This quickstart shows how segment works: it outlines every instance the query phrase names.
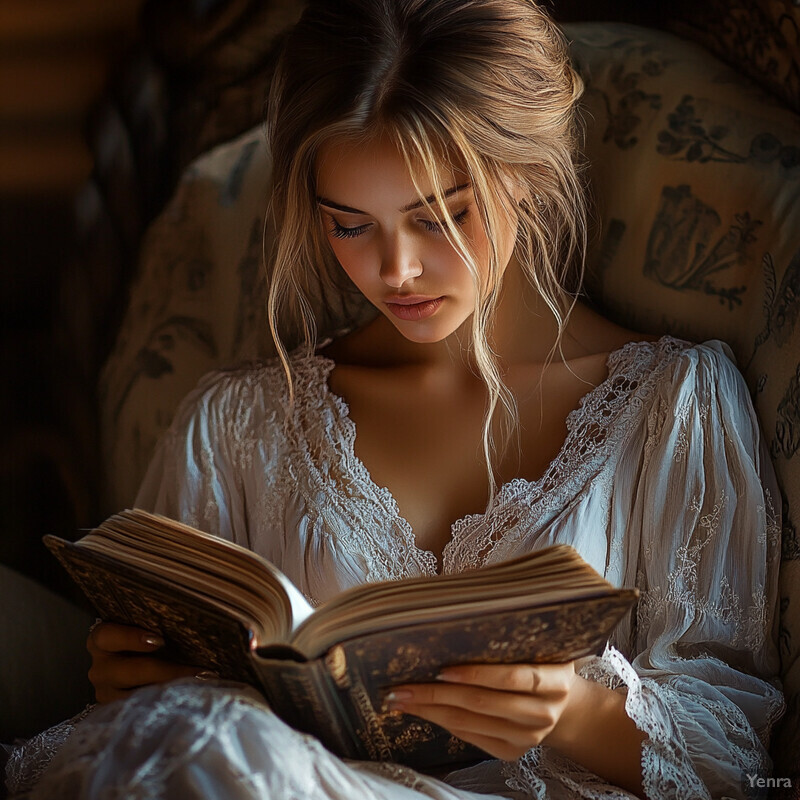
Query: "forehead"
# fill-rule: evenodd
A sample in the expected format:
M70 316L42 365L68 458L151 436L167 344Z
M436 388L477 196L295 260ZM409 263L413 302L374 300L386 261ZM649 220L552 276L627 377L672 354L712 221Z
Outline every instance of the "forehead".
M402 154L395 143L386 136L377 136L368 140L336 139L326 143L319 149L315 164L316 189L320 195L361 208L367 200L379 206L384 199L387 203L403 205L429 195L434 192L434 177L421 167L415 170L419 191L415 187L414 182ZM450 158L442 157L435 162L435 177L443 190L465 182L467 173ZM357 198L362 198L362 206L355 202Z

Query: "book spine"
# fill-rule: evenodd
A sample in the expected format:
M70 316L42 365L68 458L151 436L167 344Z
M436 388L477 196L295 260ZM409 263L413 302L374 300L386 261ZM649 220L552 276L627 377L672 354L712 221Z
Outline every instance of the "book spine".
M416 717L387 709L383 698L392 685L387 680L386 664L373 670L363 651L351 641L331 647L324 659L327 670L350 720L354 737L365 760L401 763L414 768L423 769L445 765L468 764L487 759L489 755L475 747L467 744L440 727ZM427 681L433 680L434 672L422 677Z
M348 658L345 648L340 645L334 645L321 660L325 667L325 674L335 694L338 698L343 717L347 721L351 736L360 754L358 758L374 761L395 761L395 753L391 743L387 736L383 722L376 710L369 692L362 678L358 665Z
M263 691L272 710L285 722L295 729L316 736L326 748L342 757L360 759L369 758L353 730L349 714L333 684L321 658L307 663L281 659L267 659L256 656L254 666L260 679Z

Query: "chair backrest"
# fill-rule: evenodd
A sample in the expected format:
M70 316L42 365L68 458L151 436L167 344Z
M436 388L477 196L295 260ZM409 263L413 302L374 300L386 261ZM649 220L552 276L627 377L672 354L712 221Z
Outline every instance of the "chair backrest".
M800 743L789 735L800 730L800 548L795 526L800 500L800 331L796 324L800 306L800 118L700 48L671 35L622 24L583 23L566 27L577 65L585 80L586 148L600 226L591 243L587 284L588 295L606 314L628 326L648 332L668 332L694 340L721 338L730 344L749 383L784 493L780 647L790 711L781 733L780 775L800 774ZM270 163L260 127L202 156L186 171L168 207L148 230L130 304L117 345L103 373L101 391L109 511L130 504L159 434L167 427L178 402L206 371L224 364L273 354L265 323L262 237ZM365 320L373 313L368 307L342 304L321 319L321 333L334 335L348 317Z

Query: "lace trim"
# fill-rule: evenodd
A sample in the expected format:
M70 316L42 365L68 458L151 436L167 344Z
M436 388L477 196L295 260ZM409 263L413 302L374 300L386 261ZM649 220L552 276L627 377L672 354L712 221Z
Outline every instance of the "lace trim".
M625 709L637 728L649 735L642 748L642 777L646 796L651 800L710 800L710 796L704 784L696 774L685 750L681 733L674 725L662 689L653 680L641 679L621 653L608 644L600 660L594 661L580 671L585 677L597 675L603 684L610 688L625 685L627 689ZM631 794L609 784L550 748L539 746L508 767L507 784L512 789L525 790L531 785L536 791L543 778L557 780L572 790L577 796L585 798L631 798Z
M295 479L301 474L310 476L309 486L294 481L291 489L307 493L309 514L319 513L345 521L340 525L323 524L320 528L337 531L337 544L367 564L369 580L390 580L417 574L433 575L437 572L436 555L417 546L411 525L401 516L398 505L388 489L376 485L362 461L355 455L356 430L345 401L329 389L327 379L335 363L323 355L295 353L292 358L296 385L296 403L290 429L290 458L296 462L291 468ZM443 572L448 574L478 567L499 555L497 546L502 539L505 551L516 545L527 533L540 527L545 516L563 507L604 463L612 447L630 431L630 421L638 418L658 379L675 355L690 346L686 342L665 336L657 342L630 342L608 356L608 378L585 395L567 418L568 435L557 456L539 480L514 479L501 487L494 504L486 513L466 515L451 526L451 539L443 551ZM325 503L319 503L319 491L325 492Z
M735 774L769 774L771 765L763 745L741 708L731 702L722 702L693 692L690 698L684 698L681 691L647 678L641 678L625 657L612 646L607 645L601 658L592 658L578 670L581 676L598 682L613 690L627 686L625 710L638 729L646 733L648 738L643 742L641 759L643 786L649 800L703 800L711 797L708 788L696 772L688 753L682 732L675 722L683 714L682 705L688 699L705 710L726 733L726 750ZM587 798L630 797L617 787L611 787L597 776L588 772L547 746L533 749L507 769L507 786L521 791L529 787L537 791L542 779L558 780L578 796ZM781 695L775 692L775 713L780 713Z
M235 728L249 707L264 707L263 699L253 690L240 684L219 681L216 686L233 690L229 695L211 687L198 687L190 678L161 686L155 685L141 689L123 702L91 707L82 715L70 721L69 742L63 753L51 753L47 762L35 764L38 774L25 790L33 792L32 799L83 796L85 776L96 775L98 763L102 763L106 752L118 752L124 739L124 751L140 751L142 755L126 774L113 774L113 783L102 788L102 798L109 800L152 800L171 796L167 786L171 777L187 767L212 740L224 738L226 731ZM183 740L179 749L174 746L161 746L161 737L169 738L167 733L176 719L192 729L192 735ZM39 761L25 744L21 754L25 761ZM241 774L242 780L248 781L248 776Z
M609 371L607 379L583 397L579 406L567 416L567 437L561 450L540 479L534 482L518 479L506 484L499 493L497 503L491 515L469 517L456 523L452 540L444 551L451 554L451 571L479 568L487 563L509 557L517 551L525 540L543 527L553 514L567 505L594 475L598 475L610 454L631 431L634 421L643 417L642 412L653 395L660 377L673 361L673 356L689 347L685 341L664 337L657 342L632 342L610 355L607 362Z
M530 795L538 800L548 800L547 783L559 783L570 790L570 797L592 800L639 800L636 796L618 787L614 787L598 776L551 748L540 746L531 750L520 759L509 766L505 773L508 788L523 793L526 797Z
M293 486L307 496L307 512L319 526L319 532L328 535L335 534L337 545L345 549L355 560L367 564L366 581L394 580L411 575L436 575L436 559L434 553L417 549L410 525L400 515L398 506L389 491L373 482L365 466L354 454L356 431L345 402L328 388L328 375L336 364L325 356L315 354L293 360L293 368L297 383L297 398L290 428L291 446L289 451L295 473L302 474L306 479ZM378 530L386 534L381 542L377 537ZM321 491L326 495L322 502L318 496Z
M711 797L694 770L683 745L683 737L674 725L671 716L667 711L661 687L654 681L640 678L628 661L613 647L607 646L602 657L617 674L627 687L625 710L638 729L646 733L649 738L643 743L642 756L643 784L647 797L653 800L699 800Z
M532 749L515 762L507 762L504 766L503 770L506 786L511 790L529 795L535 800L547 800L547 787L543 777L540 773L541 767L541 755L543 747L539 746Z
M89 715L95 707L92 703L78 714L70 719L56 725L13 747L5 767L5 776L6 786L11 796L30 792L46 770L62 746L73 733L78 723Z

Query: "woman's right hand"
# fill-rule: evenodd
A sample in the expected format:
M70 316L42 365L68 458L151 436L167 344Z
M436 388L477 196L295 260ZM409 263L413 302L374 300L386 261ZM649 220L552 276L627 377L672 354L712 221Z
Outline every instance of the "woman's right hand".
M157 634L136 627L104 622L93 626L87 640L87 647L92 657L92 665L87 676L94 686L97 702L104 703L126 697L135 689L145 685L161 683L181 677L196 676L204 669L170 662L158 657L158 652L164 645L164 639Z

